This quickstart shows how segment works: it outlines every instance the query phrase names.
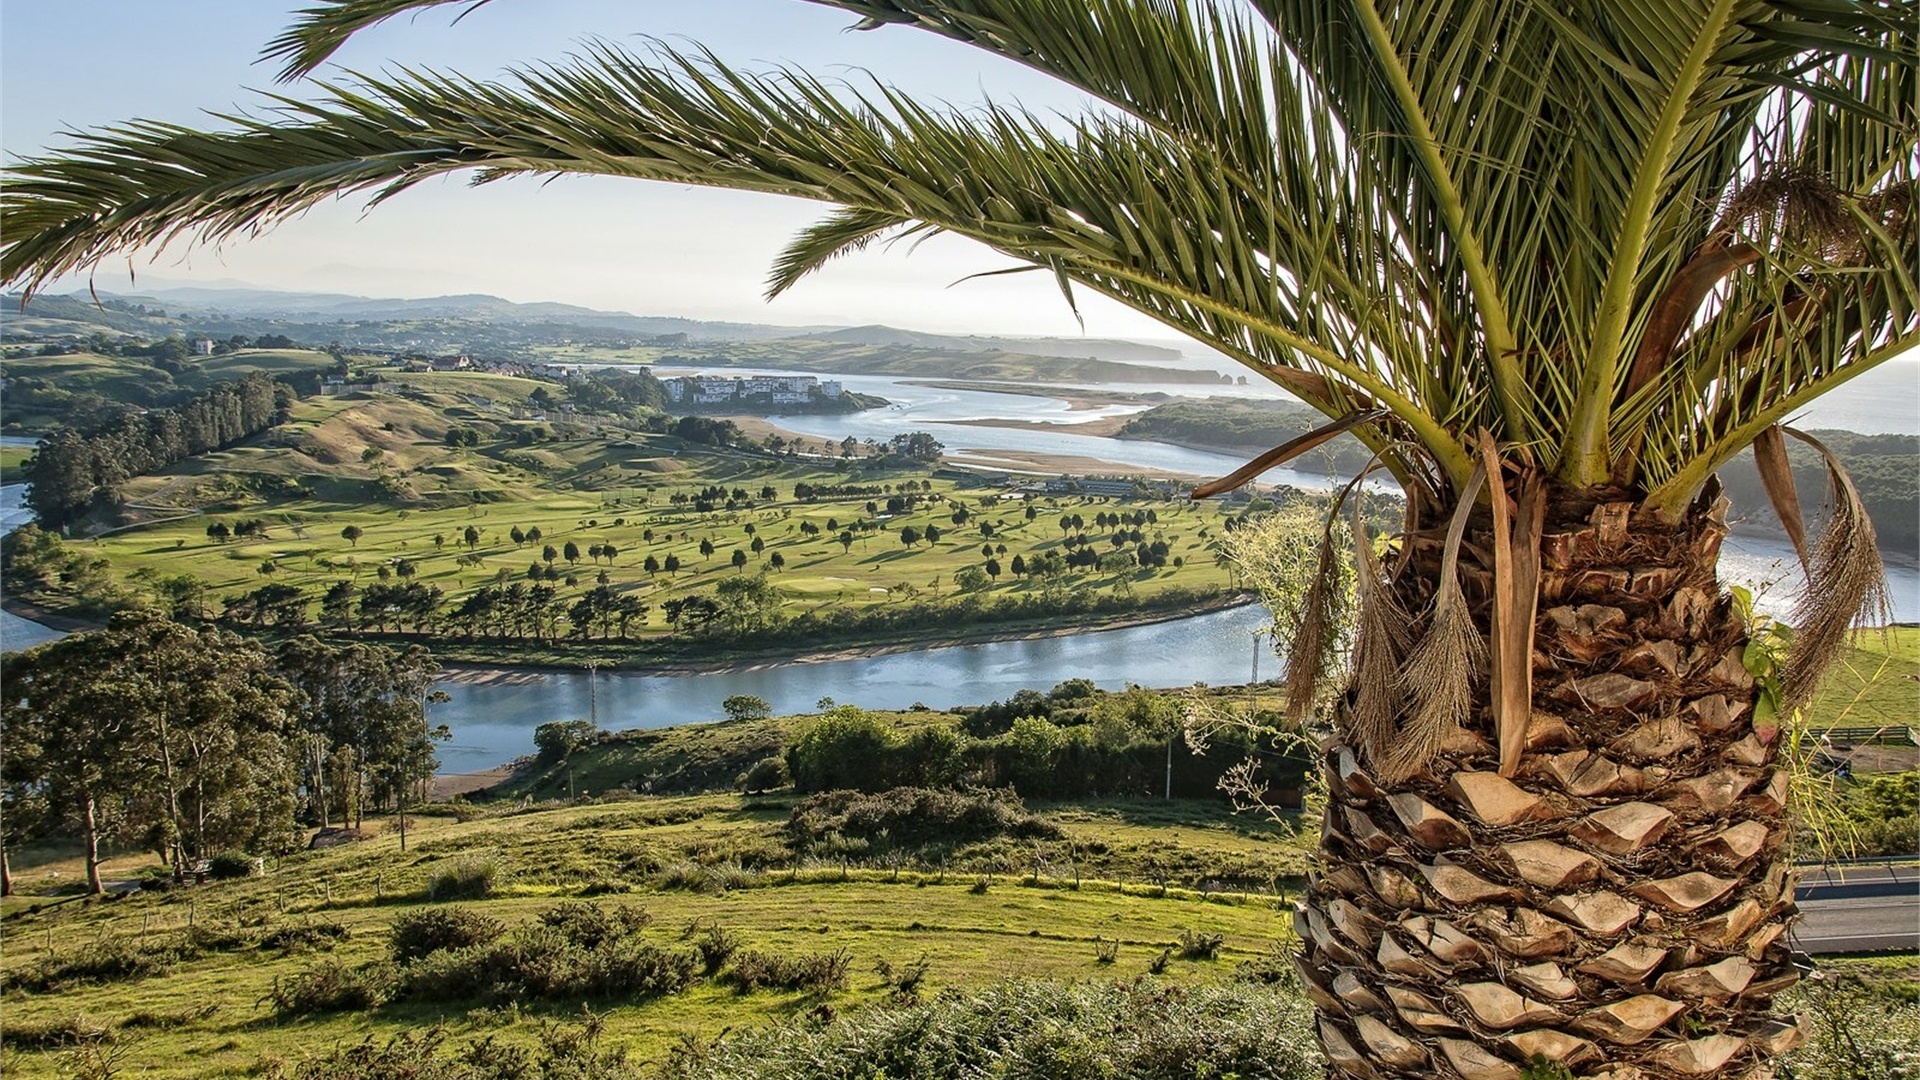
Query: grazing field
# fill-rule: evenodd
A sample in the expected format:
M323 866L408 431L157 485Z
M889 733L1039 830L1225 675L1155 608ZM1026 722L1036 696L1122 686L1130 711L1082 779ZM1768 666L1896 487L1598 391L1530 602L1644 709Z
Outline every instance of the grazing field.
M255 439L122 484L120 508L95 523L102 535L68 545L76 552L105 559L105 579L124 596L190 594L199 614L214 614L267 586L300 591L274 614L240 617L264 627L321 623L334 629L432 637L479 657L509 643L522 662L567 662L562 639L621 654L698 631L753 635L755 626L876 611L880 620L819 641L765 640L766 647L835 646L886 637L954 636L956 617L934 627L905 627L907 611L966 601L965 623L1034 625L1070 591L1080 608L1055 612L1069 618L1229 599L1237 586L1215 543L1238 508L1167 497L1111 499L1017 491L931 472L932 465L886 456L777 453L760 444L712 445L638 430L632 421L545 416L523 406L540 382L486 374L395 374L387 390L301 400L288 422ZM323 610L322 595L343 582L358 590L389 581L441 590L432 624ZM677 601L718 595L724 582L764 579L750 619L677 620ZM554 589L546 617L513 623L461 606L482 589ZM624 617L580 626L566 618L579 595L603 586L628 606ZM47 575L42 603L56 608L79 600L56 575Z
M464 821L432 816L413 821L404 854L390 822L368 822L369 841L276 859L266 876L90 902L56 894L74 868L47 851L15 860L27 895L6 901L8 1076L68 1076L75 1059L61 1032L116 1030L126 1076L253 1075L267 1061L293 1062L359 1040L441 1023L455 1035L492 1034L513 1043L530 1043L540 1017L578 1017L581 1002L400 1001L371 1008L292 1015L274 1007L274 988L326 964L356 968L384 963L394 920L437 905L424 897L433 878L450 867L484 863L492 882L487 897L457 906L517 926L568 898L652 916L641 938L662 950L687 950L705 927L722 927L741 951L787 958L846 955L844 988L740 991L722 972L667 995L586 998L605 1020L605 1039L656 1059L684 1040L801 1016L828 1002L835 1011L897 997L897 987L877 972L926 964L919 994L1017 979L1131 978L1157 966L1159 979L1176 984L1227 979L1242 962L1267 963L1290 931L1280 896L1205 893L1176 885L1071 879L1057 870L942 871L919 863L893 870L786 858L778 845L788 800L706 796L567 807ZM1071 836L1106 837L1140 830L1158 844L1203 855L1255 843L1298 845L1285 826L1229 817L1208 803L1155 808L1152 823L1130 822L1124 806L1059 812ZM74 981L52 993L31 989L44 974L92 955L137 953L143 947L156 958L147 974Z

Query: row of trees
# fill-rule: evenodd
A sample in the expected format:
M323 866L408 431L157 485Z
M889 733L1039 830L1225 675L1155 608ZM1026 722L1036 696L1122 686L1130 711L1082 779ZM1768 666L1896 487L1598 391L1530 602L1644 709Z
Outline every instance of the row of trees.
M287 641L275 650L216 628L194 627L146 614L128 613L97 631L76 634L6 658L0 681L0 887L11 890L5 853L19 843L55 836L76 836L83 844L89 889L98 894L104 841L157 852L179 875L194 862L224 850L285 851L295 843L299 824L358 823L368 809L395 807L431 775L436 765L431 742L446 731L429 732L424 713L436 664L423 648L398 652L369 644L331 645L307 636Z
M1048 709L1051 699L1030 691L1043 707L999 725L928 726L904 732L882 718L850 705L833 707L781 751L796 791L815 792L843 789L877 792L897 787L1012 787L1024 798L1071 798L1179 793L1182 797L1215 797L1221 776L1255 749L1249 737L1237 730L1219 732L1213 740L1223 752L1205 756L1186 745L1183 704L1173 696L1133 688L1121 693L1099 695L1075 709ZM1309 764L1308 755L1264 746L1254 755L1253 778L1263 787L1298 789Z
M25 500L43 527L60 528L87 511L101 493L114 493L123 482L206 451L228 446L284 421L293 390L263 375L256 374L211 388L176 408L144 412L127 409L101 427L85 432L65 426L43 440L24 470L30 487Z

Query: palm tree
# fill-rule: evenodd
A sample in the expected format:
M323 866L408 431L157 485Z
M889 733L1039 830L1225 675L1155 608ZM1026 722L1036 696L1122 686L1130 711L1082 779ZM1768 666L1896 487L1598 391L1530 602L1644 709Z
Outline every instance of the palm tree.
M896 23L946 36L1057 76L1102 104L1066 121L999 105L961 112L790 71L744 74L709 56L596 44L574 59L485 82L437 72L324 85L214 133L134 121L13 169L0 208L0 276L31 288L114 253L181 235L209 241L271 225L345 191L388 197L432 176L598 174L774 192L834 205L775 262L768 291L777 294L839 254L890 236L948 232L972 238L1075 291L1102 292L1218 349L1334 419L1322 430L1262 457L1223 486L1350 431L1407 494L1407 527L1382 558L1359 536L1359 608L1349 676L1332 680L1336 590L1311 589L1290 634L1294 714L1328 707L1326 862L1299 914L1302 974L1331 1066L1340 1076L1509 1078L1538 1056L1593 1076L1754 1076L1799 1036L1770 1003L1794 979L1782 937L1792 910L1778 721L1808 693L1879 581L1870 523L1836 464L1832 524L1802 552L1813 581L1790 648L1757 633L1713 576L1724 525L1713 472L1751 446L1799 537L1779 425L1814 397L1920 343L1914 0L1434 0L1423 5L1366 0L821 0L861 17L861 30ZM271 50L304 77L364 25L450 0L317 0ZM1339 565L1331 517L1321 547L1322 582Z

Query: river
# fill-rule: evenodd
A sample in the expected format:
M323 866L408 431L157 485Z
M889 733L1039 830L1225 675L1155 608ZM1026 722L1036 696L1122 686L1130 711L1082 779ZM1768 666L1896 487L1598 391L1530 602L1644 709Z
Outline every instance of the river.
M651 727L719 718L724 698L745 693L765 698L780 712L811 710L822 696L875 708L941 707L1003 699L1021 688L1046 689L1067 678L1084 677L1105 688L1244 682L1254 663L1254 632L1267 622L1263 608L1245 607L1181 620L1073 636L934 648L882 656L688 675L599 674L591 689L584 673L518 672L477 680L456 677L442 685L453 700L433 707L432 720L454 730L452 742L439 748L443 772L476 772L531 751L531 730L547 720L589 717L612 729ZM959 457L1008 449L1074 455L1130 466L1209 476L1235 469L1243 459L1162 444L1041 430L974 425L964 421L1006 419L1070 424L1139 410L1133 405L1074 411L1064 399L926 387L886 376L842 376L847 388L884 397L898 407L851 415L774 418L783 427L823 439L885 439L903 431L930 430ZM1920 363L1899 361L1843 387L1801 418L1803 426L1910 433L1920 427ZM1722 579L1758 589L1763 610L1780 616L1789 612L1799 586L1791 548L1782 540L1730 538L1721 558ZM1920 570L1905 562L1889 570L1896 619L1920 622ZM59 636L56 631L0 612L0 644L16 650ZM1271 387L1171 386L1150 388L1191 395L1279 396ZM1282 469L1267 473L1262 481L1320 490L1330 483L1325 473ZM0 486L0 517L10 529L29 517L20 507L23 485ZM1270 676L1279 665L1264 651L1258 662Z

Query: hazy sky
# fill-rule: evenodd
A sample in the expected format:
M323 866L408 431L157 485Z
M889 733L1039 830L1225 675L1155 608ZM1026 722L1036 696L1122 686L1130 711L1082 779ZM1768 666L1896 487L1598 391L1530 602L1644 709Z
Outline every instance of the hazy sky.
M940 237L907 256L906 246L842 259L770 305L760 299L762 278L782 242L826 209L799 200L609 179L519 180L474 189L453 178L429 182L369 213L357 199L328 205L261 238L134 262L142 281L253 286L411 297L482 291L518 301L554 300L639 313L783 323L873 323L952 332L1082 333L1047 274L1014 275L948 286L967 275L1013 264L968 241ZM423 64L487 77L516 62L559 58L591 37L633 43L637 34L706 45L730 64L756 69L783 64L858 81L864 71L918 96L966 105L992 98L1046 111L1079 111L1079 96L1023 68L929 34L901 28L850 34L848 15L793 0L493 0L453 26L459 5L392 22L361 35L323 75ZM298 3L253 0L0 0L0 148L12 159L60 145L60 132L138 118L205 124L202 112L258 103L249 91L274 88L275 67L257 59ZM1077 295L1091 335L1171 338L1161 325L1084 291ZM126 289L125 264L101 268L101 287Z

